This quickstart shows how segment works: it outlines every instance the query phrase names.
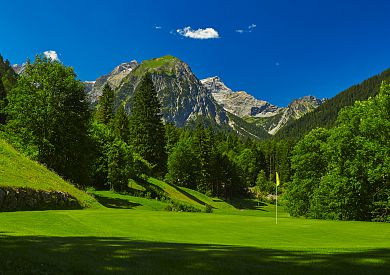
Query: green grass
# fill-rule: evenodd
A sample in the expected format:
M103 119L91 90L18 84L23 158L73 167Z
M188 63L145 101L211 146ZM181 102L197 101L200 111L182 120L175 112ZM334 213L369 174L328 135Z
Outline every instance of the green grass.
M53 191L60 191L65 192L75 197L83 207L102 207L95 200L84 192L76 188L72 185L68 183L56 174L50 171L42 165L27 158L18 152L9 144L5 140L0 138L0 187L25 187L38 190Z
M142 76L147 72L159 73L163 73L168 75L172 75L173 73L173 65L180 60L178 58L168 55L161 57L143 61L132 73L134 75L138 76Z
M165 192L171 199L187 204L189 204L195 207L200 208L204 208L204 203L196 198L194 197L189 196L178 187L171 185L167 183L151 177L151 178L148 179L149 184L156 186Z
M136 180L131 179L130 178L128 187L137 191L146 191L145 187L144 187L135 181Z
M152 69L157 68L158 68L164 65L169 64L178 60L176 57L170 55L166 55L161 57L143 61L142 64L144 66Z
M197 200L201 201L205 204L207 204L211 206L216 209L227 210L236 210L236 208L235 207L219 198L213 198L209 197L202 193L188 188L183 187L179 187L179 188L192 197L197 199Z
M386 274L390 267L390 225L382 223L348 222L296 219L288 217L280 218L279 224L275 225L275 219L257 210L243 210L256 213L248 216L227 214L184 213L127 209L101 209L99 210L84 210L0 213L0 266L4 272L23 273L102 273L163 274L297 274L311 273L334 274Z
M119 194L112 191L103 191L89 190L88 193L92 194L101 204L109 208L135 209L138 210L153 210L162 211L167 207L168 203L160 201L155 199L151 199L139 197L128 195Z

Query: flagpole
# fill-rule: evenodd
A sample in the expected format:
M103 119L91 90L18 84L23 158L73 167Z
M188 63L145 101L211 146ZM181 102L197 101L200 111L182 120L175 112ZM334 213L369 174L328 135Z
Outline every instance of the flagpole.
M278 195L277 197L278 192L277 194L278 187L276 183L276 225L278 222L278 213L277 209L278 203L277 205L278 199Z
M276 179L275 177L276 181L276 225L278 222L278 218L277 214L278 214L277 210L278 202L278 187L280 183L280 180L278 172L276 172Z

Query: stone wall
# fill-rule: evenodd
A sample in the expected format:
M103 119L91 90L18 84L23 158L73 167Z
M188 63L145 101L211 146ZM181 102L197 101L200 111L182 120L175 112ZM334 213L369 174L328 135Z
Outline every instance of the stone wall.
M0 212L12 211L33 210L65 209L80 209L82 208L76 198L64 192L56 191L45 191L28 188L4 187L0 187Z

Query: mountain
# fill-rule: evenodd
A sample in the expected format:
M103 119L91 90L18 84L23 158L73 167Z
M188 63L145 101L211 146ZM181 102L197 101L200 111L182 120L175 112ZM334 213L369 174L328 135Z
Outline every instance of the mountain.
M186 63L173 56L164 56L162 57L143 61L140 65L133 62L122 64L116 68L109 74L98 78L94 84L86 83L86 90L90 89L89 96L92 104L96 103L103 87L108 82L115 90L115 107L123 105L127 113L131 113L131 99L137 86L140 82L146 73L150 74L160 100L162 105L163 118L166 123L172 123L179 127L192 126L199 122L207 126L212 126L218 129L233 131L246 136L254 136L260 138L264 138L268 137L268 133L262 129L249 123L225 110L215 101L213 97L194 74Z
M370 78L357 85L351 87L338 94L334 97L325 101L324 103L313 111L306 114L299 119L288 123L276 135L277 138L299 138L314 128L321 127L329 128L335 125L338 113L344 107L353 105L355 101L359 100L362 101L374 96L378 93L382 81L390 82L390 68L381 73Z
M244 91L240 91L234 92L229 88L225 85L219 77L212 77L201 80L201 82L212 95L215 100L226 110L240 117L254 116L255 117L265 117L272 116L276 114L280 111L280 108L265 101L256 99L251 95Z
M23 73L25 69L26 65L25 64L19 65L21 64L14 64L13 66L12 64L12 69L13 69L15 73L19 75Z
M272 126L268 128L270 134L274 135L288 123L291 121L295 121L304 115L314 110L326 101L323 99L318 99L313 96L304 96L304 97L292 101L286 108L282 108L280 118L276 125L272 124ZM268 122L272 120L269 119Z
M112 89L117 89L121 83L124 78L134 69L138 66L138 62L135 60L127 63L123 63L116 67L108 74L104 75L100 77L94 81L85 81L84 83L88 97L92 104L94 105L98 102L98 97L101 96L104 85L107 83L111 86Z
M265 129L268 133L273 135L286 125L290 121L298 119L305 114L312 111L324 102L312 96L305 96L290 103L287 107L283 108L278 107L263 100L258 100L251 95L243 91L239 91L235 92L226 86L219 77L209 77L200 81L211 94L216 101L218 103L227 111L232 113L248 122L256 125Z

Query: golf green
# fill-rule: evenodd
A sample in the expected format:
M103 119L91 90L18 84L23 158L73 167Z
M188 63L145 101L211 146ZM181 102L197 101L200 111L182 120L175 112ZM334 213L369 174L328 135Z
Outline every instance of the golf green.
M271 274L300 274L304 273L341 274L382 274L390 270L390 225L381 223L327 221L290 218L285 215L280 218L277 224L269 211L248 210L216 213L186 213L125 209L97 209L95 210L49 211L0 213L0 270L6 273L90 273L101 272L105 273L158 274L252 274L260 273Z

